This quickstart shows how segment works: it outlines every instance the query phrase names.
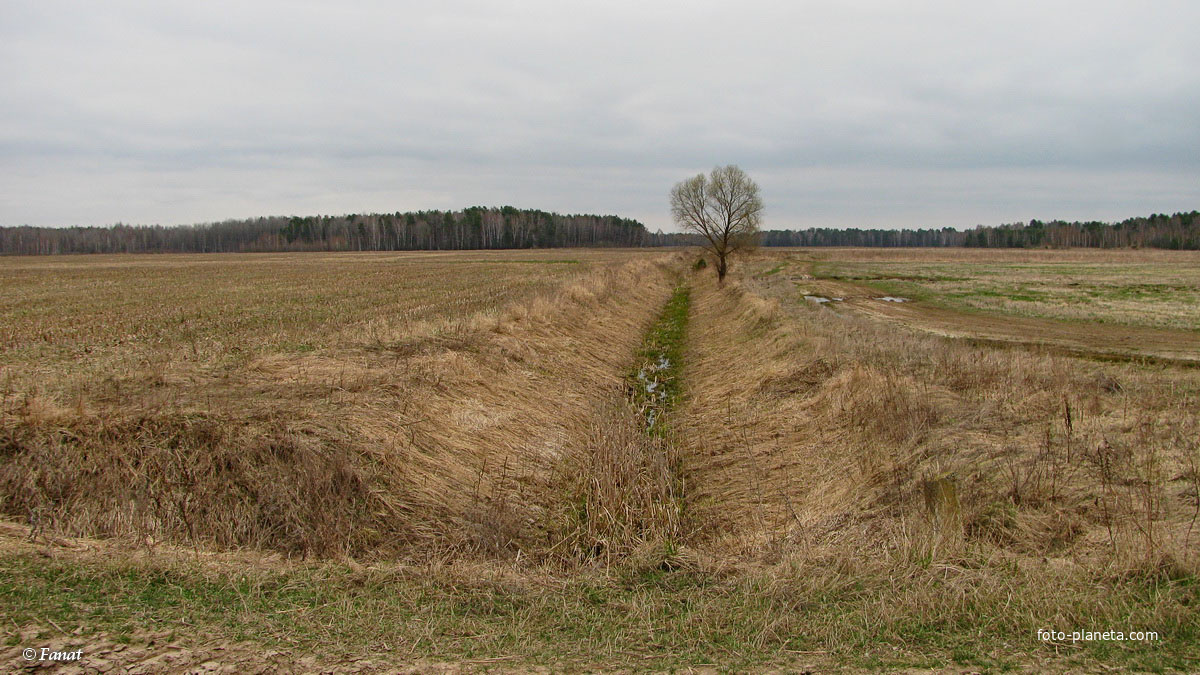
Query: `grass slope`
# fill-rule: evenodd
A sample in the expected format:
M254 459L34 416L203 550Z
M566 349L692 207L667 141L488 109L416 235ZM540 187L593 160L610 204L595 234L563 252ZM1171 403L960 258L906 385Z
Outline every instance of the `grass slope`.
M1175 367L1104 363L941 338L862 315L805 302L794 290L805 261L773 254L739 262L724 288L705 270L686 271L687 255L591 265L498 265L475 281L503 285L510 268L551 289L500 308L459 307L453 290L418 324L396 316L333 329L300 353L267 339L223 374L195 368L186 341L167 341L158 370L130 369L103 386L63 374L40 389L29 388L36 364L11 381L0 412L0 507L34 527L0 526L0 618L13 662L24 646L81 644L97 659L126 666L171 652L175 668L200 667L212 657L250 669L385 671L389 669L746 670L797 669L1194 670L1200 662L1198 518L1200 373ZM1045 643L1037 630L1154 631L1153 641ZM929 502L930 485L954 485L953 501ZM854 252L846 262L874 264L879 253ZM129 303L148 302L126 287ZM140 342L129 353L154 353Z

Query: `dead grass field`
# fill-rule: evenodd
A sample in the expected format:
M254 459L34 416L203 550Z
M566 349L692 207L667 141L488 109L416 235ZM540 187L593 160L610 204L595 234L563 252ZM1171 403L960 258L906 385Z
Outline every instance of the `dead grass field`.
M1051 325L1076 338L1086 327L1077 322L960 312L958 324L970 340L931 330L930 313L948 312L926 296L911 303L878 302L879 290L852 297L853 282L815 278L798 267L819 256L830 266L883 255L873 251L764 251L742 264L740 279L722 290L699 278L690 347L687 403L682 411L691 510L706 523L706 549L808 574L845 575L846 582L882 589L877 616L881 626L907 625L945 633L988 624L1012 638L1036 631L1029 619L1078 625L1131 624L1133 615L1148 610L1141 620L1162 625L1192 613L1185 598L1156 604L1172 592L1195 593L1200 559L1200 374L1183 360L1197 357L1194 332L1157 330L1174 336L1175 361L1114 360L1108 357L1144 355L1145 343L1115 341L1127 325L1093 331L1079 355L1052 348ZM959 662L999 667L994 635L981 630L959 648ZM1190 274L1191 258L1148 255L1141 272L1175 279ZM997 334L991 321L1036 329L1007 341L982 342L974 337ZM1011 251L990 257L970 252L951 263L963 267L1012 263ZM1043 264L1097 258L1066 252L1037 254ZM1015 596L1045 608L1012 610ZM845 300L820 304L804 297L816 293ZM1185 619L1182 634L1194 641L1197 623ZM890 260L931 255L919 251L890 253ZM1018 569L1031 574L1013 586Z
M867 286L882 293L910 297L951 309L1067 320L1079 323L1111 324L1200 331L1200 254L1194 251L1126 250L1019 251L967 249L835 249L810 251L790 256L793 263L784 271L806 271L818 280L847 281Z
M1200 363L1200 256L1188 251L1046 251L891 249L782 250L754 265L755 275L772 286L772 293L838 299L829 305L839 311L851 312L945 336L971 338L1000 345L1039 345L1069 354L1121 359L1162 359ZM898 297L911 302L884 302L879 297Z
M949 339L905 325L890 314L885 322L849 302L818 304L804 299L807 281L761 272L779 264L770 253L746 264L746 276L736 288L709 291L710 302L699 304L696 321L708 327L710 337L694 341L692 386L705 395L693 397L696 439L714 438L692 453L701 473L727 474L723 480L698 481L722 492L692 494L725 517L739 542L749 535L772 540L797 536L849 536L852 522L869 514L922 514L921 481L950 475L962 481L965 526L1015 528L1000 539L1046 527L1043 552L1094 553L1098 538L1114 553L1135 539L1142 545L1123 552L1154 565L1161 555L1190 569L1197 562L1194 493L1200 375L1190 368L1065 357L1039 349L1000 349L972 340ZM1033 506L1038 518L1067 518L1068 522L1021 523L1022 509ZM903 535L878 530L868 539L885 549ZM1102 512L1108 499L1122 503L1120 523ZM981 522L973 523L967 500L978 500ZM729 352L741 355L739 367L730 369L724 362ZM1144 520L1130 520L1134 502L1140 503ZM893 523L902 530L914 523Z
M307 353L371 340L375 335L404 330L412 332L439 322L465 319L549 292L600 267L612 266L627 259L630 253L597 250L564 252L543 250L504 254L495 252L286 254L12 257L0 258L0 364L7 378L36 378L48 386L62 386L76 373L91 381L110 373L151 368L181 368L193 363L211 369L243 364L259 355Z
M588 262L562 263L564 257L525 252L504 256L473 254L334 256L190 256L121 259L17 260L8 286L17 296L57 298L52 309L41 301L22 306L28 313L7 325L17 339L7 356L3 410L9 446L18 452L2 473L6 511L70 534L103 534L149 541L185 541L197 546L254 546L324 555L417 552L427 556L446 549L510 549L516 522L537 521L520 536L542 536L544 496L570 434L587 434L592 409L618 394L625 361L669 286L661 266L636 253L570 252ZM97 303L95 288L107 288L106 305Z
M9 658L31 641L84 646L113 667L196 668L210 661L247 668L358 672L512 670L903 670L907 672L1132 670L1191 671L1200 663L1200 501L1200 370L1192 367L1194 329L1161 321L1162 297L1133 297L1119 307L1063 295L1070 312L968 306L964 299L1013 267L1024 285L1056 293L1048 269L1068 269L1085 284L1195 286L1193 257L1164 252L849 250L765 251L736 261L725 287L691 266L695 252L576 251L270 256L153 256L0 260L6 291L0 454L0 588ZM1155 641L1045 643L1037 629L1156 631ZM913 284L913 303L882 303L872 298L894 283ZM1159 361L1144 360L1149 335L1165 336ZM669 390L647 428L649 396ZM1071 314L1084 306L1112 321L1085 321ZM817 305L804 295L837 293L845 300ZM930 280L953 268L957 281Z

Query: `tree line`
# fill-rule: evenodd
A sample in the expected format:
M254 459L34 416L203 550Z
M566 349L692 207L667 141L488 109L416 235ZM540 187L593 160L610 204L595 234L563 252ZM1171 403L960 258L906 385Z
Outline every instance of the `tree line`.
M1200 249L1200 210L1171 214L1156 214L1110 223L1096 221L1078 222L1034 220L996 226L979 226L964 231L948 227L937 229L906 229L812 228L801 230L768 230L760 233L759 244L765 246L814 247L829 246L880 247L982 247L1005 248L1065 248L1069 247L1126 248ZM702 242L697 235L658 232L648 238L651 245L698 245Z
M263 217L184 226L138 226L121 224L105 227L0 227L0 253L20 255L91 253L326 251L482 249L573 247L633 247L647 245L649 233L641 222L616 216L570 215L509 207L472 207L457 211L426 211L326 216Z
M552 247L623 247L699 245L698 234L649 232L641 222L616 216L568 215L509 207L473 207L457 211L424 211L340 216L266 217L184 226L138 226L119 224L106 227L0 227L0 254L21 255L84 253L323 251L485 249ZM760 233L761 246L965 247L1064 247L1200 249L1200 210L1171 214L1153 214L1112 223L1097 222L1033 221L968 229L906 229L812 228L801 230L770 230Z
M1095 221L1077 222L1031 220L1027 223L1008 224L989 228L978 227L974 230L965 232L962 245L970 247L1051 247L1055 248L1076 247L1109 248L1139 247L1200 250L1200 210L1173 214L1154 214L1144 217L1131 218L1115 223L1107 223Z

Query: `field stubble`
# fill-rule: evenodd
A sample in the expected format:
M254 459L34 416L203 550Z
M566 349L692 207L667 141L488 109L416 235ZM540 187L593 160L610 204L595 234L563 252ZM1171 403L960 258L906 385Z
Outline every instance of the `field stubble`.
M524 252L519 256L316 256L223 261L215 267L198 257L161 261L166 266L82 264L93 276L123 275L123 297L106 310L81 282L55 291L71 298L58 303L64 327L50 332L49 351L35 344L52 310L37 303L42 319L20 324L21 337L8 357L24 359L7 367L2 415L7 460L0 471L6 513L65 534L119 536L147 545L168 540L199 547L255 547L321 555L439 555L448 550L504 555L545 545L550 487L565 452L583 447L594 410L620 394L622 366L669 286L662 266L644 255L591 253L585 268ZM194 335L160 312L163 307L208 316ZM17 275L10 286L48 289L50 283ZM94 355L86 350L95 342L107 347ZM73 349L88 354L78 366ZM276 318L246 322L258 314Z
M922 481L951 475L960 483L962 520L968 536L997 541L1038 554L1101 559L1118 567L1169 568L1194 573L1198 562L1195 497L1200 431L1200 374L1193 369L1066 357L1035 348L999 349L969 340L942 337L837 306L811 304L787 275L754 273L779 263L770 256L752 264L744 282L698 306L710 308L710 340L697 342L693 385L707 393L695 419L723 419L720 446L756 449L732 465L749 472L746 462L767 464L753 474L774 477L775 483L758 489L748 480L723 481L744 491L738 499L773 504L771 518L782 531L820 540L821 526L803 514L814 512L841 522L831 537L849 537L851 523L870 515L922 513ZM741 368L715 367L727 352L741 355ZM891 536L864 538L888 547ZM718 469L734 455L716 453ZM727 514L749 514L756 509L722 509ZM848 467L856 472L854 482L844 479ZM989 262L972 252L976 265ZM713 500L727 504L729 494ZM744 348L751 339L759 349Z
M754 560L786 584L826 583L876 606L877 625L865 632L877 638L907 625L890 639L909 645L954 634L958 663L1000 666L1017 643L1030 655L1046 647L1031 639L1039 624L1170 626L1168 645L1113 648L1090 645L1079 656L1150 667L1155 663L1190 669L1199 628L1194 611L1200 562L1200 374L1194 368L1073 358L1034 347L1006 348L939 336L836 303L816 304L803 298L812 279L795 279L794 253L763 252L744 263L738 281L721 288L698 278L682 429L690 513L708 526L695 545L746 564ZM870 645L855 629L853 603L830 602L844 614L836 625L806 622L826 646Z
M835 249L831 251L809 251L793 253L791 271L807 267L815 278L863 283L883 293L919 299L938 306L956 310L1065 320L1079 324L1112 324L1200 332L1200 254L1192 251L1129 250L1007 251L900 249Z
M685 277L691 299L687 335L677 347L681 383L662 436L647 435L626 399L639 347L690 258L591 265L554 292L466 318L333 330L317 350L261 348L226 374L193 370L156 380L134 371L79 403L53 389L8 397L4 414L6 460L0 478L10 516L51 512L47 532L113 535L149 552L160 538L197 547L189 563L158 555L72 556L39 567L34 547L21 545L6 559L5 575L28 583L1 589L19 606L18 625L47 616L129 632L127 615L144 611L173 624L194 619L238 640L254 634L287 644L371 644L376 656L400 646L412 658L549 662L585 667L675 668L710 663L739 668L769 666L950 667L1073 669L1112 664L1143 669L1192 669L1200 638L1197 614L1200 371L1164 366L1110 363L943 338L802 300L792 252L742 260L723 289L702 271ZM361 563L269 563L240 577L200 548L248 546L324 556L357 554ZM1036 629L1116 628L1160 631L1162 643L1049 645L1035 639ZM53 587L70 576L97 598L134 586L115 606L97 602L63 614ZM992 264L1018 254L967 252L953 264ZM246 610L224 623L213 618L229 596ZM98 469L87 474L55 458L84 458ZM1077 252L1033 257L1071 262ZM883 254L851 251L849 262ZM84 486L64 492L58 477Z

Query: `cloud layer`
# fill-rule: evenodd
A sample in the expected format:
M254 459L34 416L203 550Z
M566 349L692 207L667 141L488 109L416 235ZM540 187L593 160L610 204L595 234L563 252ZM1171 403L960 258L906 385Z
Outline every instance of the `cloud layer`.
M763 185L770 226L963 226L1033 218L1111 218L1200 207L1200 6L1192 2L1048 2L987 5L957 2L724 3L708 2L335 2L79 3L13 0L0 10L0 224L184 223L267 214L399 210L505 204L570 212L620 213L671 230L666 194L674 182L720 163L738 163Z

